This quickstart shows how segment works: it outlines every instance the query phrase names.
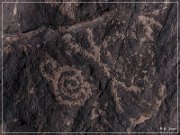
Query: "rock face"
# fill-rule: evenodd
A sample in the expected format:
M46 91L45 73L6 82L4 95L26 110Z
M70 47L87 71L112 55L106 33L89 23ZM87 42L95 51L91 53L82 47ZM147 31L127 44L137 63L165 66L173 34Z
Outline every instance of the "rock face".
M162 132L177 132L177 78L178 70L177 51L177 3L101 3L105 1L99 1L96 3L88 3L77 1L73 3L65 3L65 0L60 3L3 3L3 10L3 85L3 117L3 131L10 132ZM55 0L43 2L57 2Z

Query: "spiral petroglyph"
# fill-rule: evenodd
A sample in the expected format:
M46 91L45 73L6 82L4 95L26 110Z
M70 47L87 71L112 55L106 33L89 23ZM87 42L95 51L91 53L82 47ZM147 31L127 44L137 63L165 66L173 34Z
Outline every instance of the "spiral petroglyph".
M47 56L46 61L41 63L40 68L42 74L44 78L45 78L50 82L53 89L52 93L54 94L55 98L58 102L59 104L73 107L80 106L84 105L84 104L89 97L92 96L93 92L94 89L95 91L95 87L92 83L91 85L82 74L82 71L75 67L76 66L71 66L65 65L61 66L55 61L51 58L52 57ZM50 69L50 71L47 71L46 67Z

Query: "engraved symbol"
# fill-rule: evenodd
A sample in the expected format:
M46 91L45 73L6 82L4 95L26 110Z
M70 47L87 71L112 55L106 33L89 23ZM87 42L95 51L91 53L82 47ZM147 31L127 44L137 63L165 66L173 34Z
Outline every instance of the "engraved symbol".
M80 106L84 105L84 104L89 97L93 94L92 91L95 90L95 86L87 82L86 78L82 75L82 71L75 67L76 66L71 66L65 65L61 66L55 61L51 58L52 57L47 56L46 61L41 63L40 68L42 74L49 82L50 80L53 90L54 91L52 91L55 97L59 104L73 107ZM48 67L50 70L50 71L47 69Z

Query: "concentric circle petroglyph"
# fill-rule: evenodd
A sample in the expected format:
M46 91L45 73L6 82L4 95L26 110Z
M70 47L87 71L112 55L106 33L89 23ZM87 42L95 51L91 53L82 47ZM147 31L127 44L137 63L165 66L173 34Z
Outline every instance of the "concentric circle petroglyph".
M49 81L51 85L53 90L52 92L54 95L59 104L73 107L78 106L82 106L89 98L93 93L93 90L95 90L95 86L94 85L89 83L85 77L85 76L82 75L82 71L75 67L76 66L71 66L65 65L61 66L55 61L50 57L48 56L45 62L41 63L40 68L42 74L44 78L45 78ZM52 71L49 71L45 68L48 68Z

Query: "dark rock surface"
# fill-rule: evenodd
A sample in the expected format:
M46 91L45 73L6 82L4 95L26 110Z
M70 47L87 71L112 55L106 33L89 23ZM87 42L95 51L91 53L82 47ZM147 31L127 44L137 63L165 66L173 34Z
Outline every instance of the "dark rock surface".
M168 3L163 3L61 3L3 3L3 10L3 94L3 130L7 132L161 132L177 132L177 73L178 66L177 59L177 3Z

